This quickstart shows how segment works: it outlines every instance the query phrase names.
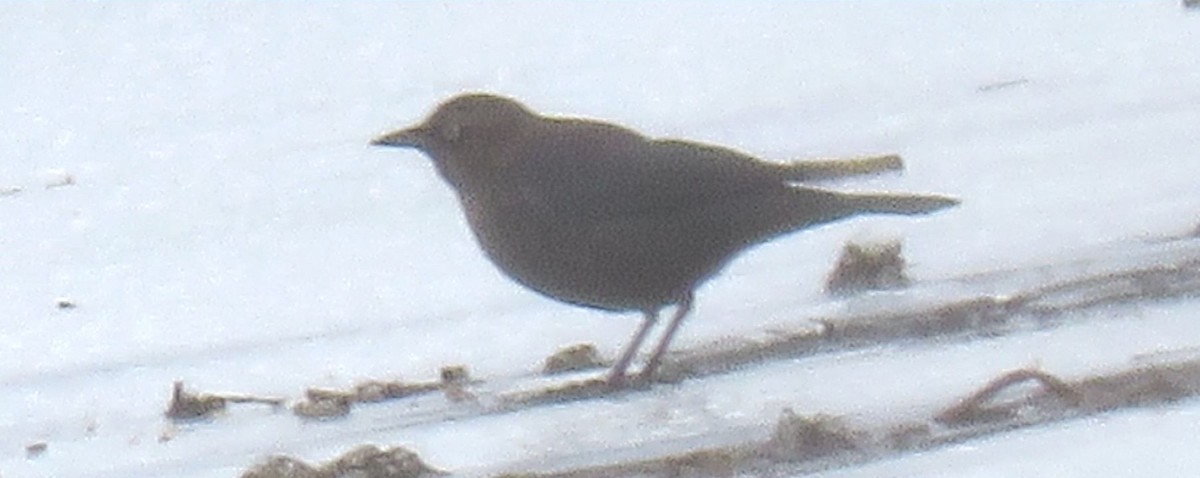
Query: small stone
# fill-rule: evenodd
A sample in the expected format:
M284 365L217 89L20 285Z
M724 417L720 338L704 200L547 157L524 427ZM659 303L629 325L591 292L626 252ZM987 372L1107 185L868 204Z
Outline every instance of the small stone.
M48 444L44 442L37 442L29 444L25 446L26 457L31 460L40 456L46 452L48 448Z
M441 388L447 399L453 402L459 402L474 401L478 398L466 388L469 382L469 375L466 367L462 365L443 366L440 371L441 381Z
M166 443L174 439L178 435L179 431L175 426L168 424L168 426L165 426L160 432L157 439L158 443Z
M45 189L53 189L73 185L75 184L75 179L73 175L66 171L61 169L54 169L46 171Z
M469 379L469 374L465 365L453 365L451 366L445 366L440 369L440 376L443 384L458 383L466 383Z

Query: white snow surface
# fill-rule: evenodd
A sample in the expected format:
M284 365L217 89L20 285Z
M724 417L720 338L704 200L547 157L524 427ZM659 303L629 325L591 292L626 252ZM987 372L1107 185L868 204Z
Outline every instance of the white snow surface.
M171 442L157 443L172 380L197 388L294 397L307 386L344 387L364 378L433 379L443 364L466 363L477 378L530 374L556 347L593 341L610 357L625 343L639 317L568 307L523 289L497 271L476 247L451 192L420 153L368 147L371 136L418 121L439 101L466 90L512 95L540 112L607 119L655 135L721 143L773 160L896 152L907 160L904 174L835 184L840 189L939 192L963 198L957 209L918 219L866 217L792 235L747 252L699 291L696 309L674 344L678 348L759 332L813 310L852 307L822 295L822 282L846 239L902 236L914 280L931 281L991 270L1039 265L1128 241L1185 233L1200 223L1200 17L1167 0L1132 2L608 3L29 2L0 4L0 288L0 476L11 477L132 476L229 477L273 452L322 461L362 442L410 446L436 466L469 473L594 447L618 449L664 437L698 436L711 429L765 430L783 407L859 417L913 413L924 404L949 402L1004 370L1034 364L1070 377L1122 365L1135 354L1200 346L1200 300L1121 309L1099 323L937 348L882 348L780 363L622 398L401 429L376 424L405 405L366 407L344 421L305 425L289 415L240 408L216 422L187 426ZM1131 411L979 440L955 447L834 472L827 476L1197 476L1200 405L1187 402L1165 409ZM24 445L46 442L46 454L27 459Z

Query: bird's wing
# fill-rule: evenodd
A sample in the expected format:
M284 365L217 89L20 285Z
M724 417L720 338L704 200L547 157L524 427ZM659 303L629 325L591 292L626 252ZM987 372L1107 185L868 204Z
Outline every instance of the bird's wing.
M728 148L678 140L654 140L618 126L601 123L579 122L566 125L559 134L549 134L526 154L525 174L536 177L537 193L551 208L593 218L648 216L668 216L684 211L703 210L706 205L729 200L741 195L763 193L776 188L789 188L770 164Z

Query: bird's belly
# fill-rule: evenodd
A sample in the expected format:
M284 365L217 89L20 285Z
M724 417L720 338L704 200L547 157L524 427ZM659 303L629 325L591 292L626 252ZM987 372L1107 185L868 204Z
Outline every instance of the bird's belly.
M468 220L479 244L491 260L510 277L535 291L564 302L609 310L652 310L676 302L699 282L715 272L728 254L700 240L704 234L696 234L677 224L673 227L651 219L591 220L584 218L537 214L530 210L510 211L467 207Z

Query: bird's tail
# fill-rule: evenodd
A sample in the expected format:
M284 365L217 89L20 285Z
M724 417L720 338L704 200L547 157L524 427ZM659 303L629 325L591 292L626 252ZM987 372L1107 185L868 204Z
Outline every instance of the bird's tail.
M772 204L780 209L767 208L770 212L764 215L750 216L759 220L765 217L765 223L769 226L763 229L772 234L803 229L851 217L868 214L924 215L955 206L961 203L958 199L946 196L927 194L873 193L850 193L803 187L792 188L792 197L786 201ZM789 220L781 224L779 218L788 216Z
M876 193L874 194L843 194L842 198L845 202L848 211L859 214L865 213L912 215L928 214L960 204L960 200L947 196L933 195Z
M801 182L813 182L877 175L894 171L901 171L905 168L902 158L895 154L830 159L798 161L773 165L780 177L788 181Z

